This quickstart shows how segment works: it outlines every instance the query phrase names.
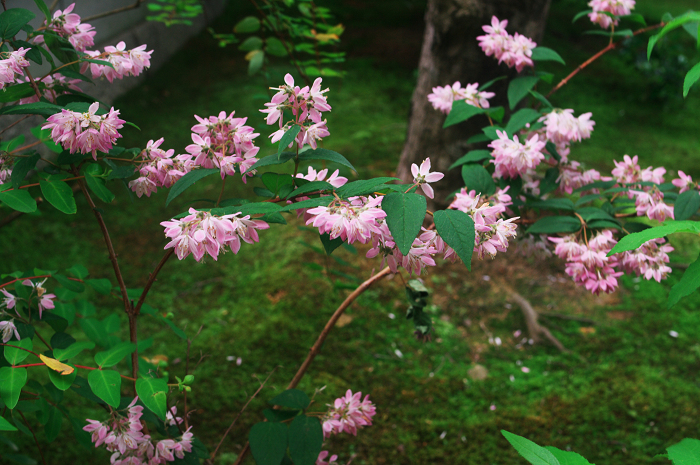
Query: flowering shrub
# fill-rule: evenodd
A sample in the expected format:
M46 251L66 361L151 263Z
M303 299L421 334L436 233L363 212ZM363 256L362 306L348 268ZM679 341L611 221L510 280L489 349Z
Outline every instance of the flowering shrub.
M614 291L620 274L631 273L659 281L667 276L670 247L661 237L675 231L700 231L696 222L676 221L657 228L630 219L643 216L649 221L688 220L700 209L699 186L681 171L673 183L664 183L665 168L640 168L637 157L624 156L607 177L570 158L572 144L590 137L595 124L590 113L575 117L573 109L557 109L535 89L541 75L520 76L510 82L508 94L511 113L505 122L505 109L488 105L494 95L475 84L439 86L429 98L435 108L447 114L446 127L484 113L491 124L471 142L486 143L489 150L473 150L452 165L461 169L465 185L444 210L428 211L426 197L433 199L431 183L440 182L444 173L432 172L429 158L411 168L413 182L403 185L391 176L350 181L338 171L310 167L307 174L299 173L300 162L329 162L354 171L352 163L339 153L323 148L323 140L331 135L322 114L332 110L321 77L301 88L288 73L262 112L268 125L279 127L270 136L278 151L258 158L257 133L232 111L197 119L184 154L161 148L165 139L151 139L143 149L117 147L120 131L127 123L113 107L108 111L79 91L74 77L90 71L92 77L113 80L137 75L149 66L151 53L144 44L128 51L124 42L92 52L94 28L82 22L71 6L52 15L42 0L35 0L45 16L45 25L35 30L27 24L35 15L24 9L6 10L0 17L3 46L2 74L1 114L37 114L48 118L37 130L56 157L50 160L12 142L5 145L0 160L0 203L23 214L38 210L34 192L40 191L47 203L68 215L77 211L72 182L86 199L100 227L116 279L90 279L88 270L78 264L60 272L34 269L3 274L0 330L5 359L0 370L0 397L6 408L0 419L0 431L17 431L4 413L33 409L50 442L57 437L64 415L73 424L77 439L110 452L112 464L199 463L201 459L213 460L231 427L210 454L189 422L188 392L195 388L193 374L172 378L140 355L147 349L138 341L138 318L143 315L166 321L180 335L182 331L145 302L158 274L174 254L181 261L192 255L196 261L240 250L242 241L254 246L272 223L286 224L282 213L296 214L317 230L328 255L343 242L368 244L367 259L380 256L383 269L367 280L336 310L287 389L268 402L273 406L249 432L249 450L260 465L332 463L338 458L323 448L325 439L371 426L377 409L367 396L349 390L324 412L309 412L314 399L296 388L336 321L359 294L384 276L403 273L417 275L439 263L436 258L463 262L469 270L474 252L480 258L506 252L521 231L520 248L555 254L566 261L566 273L593 293ZM196 182L216 173L221 180L221 192L211 208L192 208L163 222L165 253L142 290L127 289L106 223L92 196L109 205L114 198L107 182L131 179L127 186L141 198L161 188L170 189L166 205ZM506 33L507 22L495 18L478 40L484 52L520 72L532 72L538 60L562 61L555 51L539 47L524 35ZM85 292L86 286L122 301L129 325L129 341L118 339L84 299L68 300ZM24 388L48 377L47 392L72 390L104 409L99 419L74 418L66 406L43 394L32 394L32 401L19 403ZM429 293L418 280L409 280L405 288L410 305L408 314L420 339L429 340L433 325L423 310ZM254 201L223 198L225 181L240 174L242 183L259 183ZM632 3L592 2L596 22L628 12ZM28 70L29 60L38 62L46 56L52 71L36 80ZM663 26L656 37L699 17L691 13ZM690 276L671 297L671 303L699 286ZM293 174L257 170L294 162ZM533 96L533 108L514 109L528 95ZM83 351L90 351L89 366L74 363ZM551 90L550 95L580 70L582 66ZM47 341L36 328L54 331ZM700 76L698 70L687 79L691 86ZM182 400L181 418L172 405ZM36 353L35 340L46 349ZM27 41L15 38L23 30Z

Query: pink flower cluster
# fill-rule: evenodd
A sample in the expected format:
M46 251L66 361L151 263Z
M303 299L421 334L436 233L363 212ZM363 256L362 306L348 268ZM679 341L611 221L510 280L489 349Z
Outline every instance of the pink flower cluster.
M207 118L201 118L195 114L198 123L192 127L193 134L191 135L193 143L186 147L186 151L194 157L194 165L210 169L215 167L220 169L222 180L227 175L233 175L237 171L242 174L243 183L247 183L247 177L253 176L254 172L245 172L259 160L255 157L260 149L254 145L253 139L259 136L251 126L245 125L247 118L234 118L235 111L227 115L225 111L221 111L218 116L211 116Z
M470 105L481 108L489 108L489 103L487 99L492 98L496 94L491 92L478 91L478 83L468 84L464 89L458 80L451 86L448 85L443 87L439 86L433 88L431 93L428 95L428 99L434 108L446 114L450 113L454 101L464 100Z
M96 32L90 24L82 23L79 15L72 12L76 3L73 3L64 10L56 10L50 22L46 25L47 29L56 32L59 36L64 37L71 43L76 50L81 52L94 45L94 37ZM44 39L43 35L38 35L33 42L37 43L42 43Z
M0 60L0 89L4 89L6 85L15 83L18 75L23 75L23 69L30 65L29 61L25 58L25 54L30 49L25 49L21 47L17 50L12 52L4 52L0 53L0 56L7 57Z
M505 131L497 131L498 139L488 144L493 150L491 155L495 158L491 161L495 166L494 178L516 178L530 170L534 170L545 158L542 152L546 144L546 140L540 140L539 135L535 133L523 143L519 142L518 136L514 136L511 140Z
M346 395L335 400L334 404L329 410L323 418L323 424L322 426L325 439L332 435L345 432L356 435L359 428L372 425L372 418L376 412L376 408L373 403L369 400L369 395L365 396L364 400L361 399L362 393L360 392L353 394L351 390L347 390Z
M493 15L491 25L486 25L481 27L487 35L478 36L479 45L487 56L493 55L499 63L503 62L509 67L515 67L519 73L527 66L533 66L534 64L531 58L532 54L532 49L538 45L529 38L516 32L513 36L509 35L506 30L508 20L500 21Z
M184 458L186 452L191 452L193 435L188 428L178 442L172 439L165 439L154 442L150 435L143 433L143 427L140 419L142 415L143 407L135 405L138 400L137 396L128 407L127 418L113 412L112 419L108 422L100 422L96 420L87 419L88 424L82 429L92 434L92 442L98 447L103 445L108 451L113 452L110 461L112 465L158 465Z
M337 461L338 456L336 455L332 455L329 460L324 460L328 457L329 453L328 451L321 451L315 463L315 465L329 465L332 463Z
M648 241L641 246L637 250L625 252L608 257L607 255L617 242L614 238L611 230L603 230L586 244L580 243L576 235L570 235L563 237L552 237L548 239L556 244L555 254L567 261L566 272L578 285L584 285L586 289L597 295L602 291L609 293L613 292L618 285L617 278L626 272L632 274L641 275L648 280L654 279L658 282L666 278L672 269L665 264L669 262L668 253L674 249L669 245L660 245L666 243L663 238Z
M328 169L324 169L319 171L314 170L310 165L308 168L307 174L297 173L296 177L307 180L311 182L316 181L325 181L332 185L333 187L338 188L346 184L348 180L347 178L339 175L339 171L340 170L336 169L327 180L326 176L328 172Z
M602 28L607 29L611 24L618 25L618 20L612 18L604 13L609 13L615 16L622 16L629 15L635 6L635 0L592 0L587 4L594 10L587 15L593 23L599 24Z
M578 118L573 115L573 109L555 109L541 118L537 121L543 122L545 126L546 139L555 144L560 155L564 157L569 154L568 145L573 141L581 142L581 140L590 138L595 122L591 120L592 113L588 112L581 115Z
M84 154L92 153L93 159L97 159L97 151L107 153L121 136L117 130L122 128L125 121L118 117L119 111L111 108L108 114L100 115L95 114L99 108L99 102L94 102L89 108L87 112L81 113L65 109L49 117L42 129L52 129L51 136L53 141L72 153L79 151Z
M129 187L136 193L139 198L144 194L148 197L153 193L157 191L157 187L162 187L169 188L179 179L191 170L194 164L192 155L174 155L174 148L166 151L160 148L165 138L161 138L156 141L150 140L145 149L141 152L141 156L145 162L140 165L139 171L142 176L129 182Z
M40 89L43 97L52 102L56 102L56 98L60 95L66 94L67 92L56 87L66 87L81 92L81 89L76 85L81 81L77 79L68 79L62 75L57 73L53 75L48 75L37 81L44 84L44 88ZM24 98L19 101L20 104L24 104L38 102L39 98L35 95ZM29 78L26 78L26 82L30 82Z
M504 220L503 215L506 211L508 205L512 204L511 197L507 193L509 186L490 197L483 196L474 190L469 191L463 187L460 192L456 193L455 198L451 204L450 208L462 211L471 216L474 221L476 233L474 251L481 260L487 255L492 258L499 252L506 252L509 244L509 240L515 237L517 225L513 222L519 218L515 217Z
M104 77L111 83L115 79L121 79L127 76L137 76L150 66L150 57L154 50L146 51L147 45L144 44L127 51L125 42L121 41L115 46L106 46L103 52L89 50L85 52L92 59L107 61L112 64L112 67L96 63L84 62L80 71L84 72L88 69L90 70L93 78Z
M171 239L164 249L173 248L180 261L192 253L198 262L208 253L216 261L219 254L225 252L227 245L233 253L237 254L241 246L241 240L250 244L259 241L257 230L269 229L269 224L261 220L254 220L248 215L239 218L240 213L220 216L215 216L205 211L200 211L190 208L188 215L181 219L161 222L161 225L165 227L165 236Z
M606 177L601 177L601 174L597 170L593 169L582 171L580 168L580 163L573 160L568 160L563 157L561 163L559 164L560 174L557 180L559 186L559 190L568 194L572 194L574 190L597 181L604 180L609 180L612 178Z
M286 84L278 88L271 88L278 91L272 98L271 102L264 104L267 108L259 111L267 114L266 121L269 126L279 121L279 130L270 135L272 144L279 141L286 132L294 125L300 126L300 130L295 140L299 149L306 145L316 149L319 140L330 135L326 125L326 120L322 120L322 113L332 110L324 95L329 89L321 90L322 78L317 78L311 87L306 86L302 88L295 86L294 79L290 74L286 74L284 80ZM284 110L291 111L294 120L284 123ZM293 140L288 147L293 146Z
M636 198L635 203L638 216L646 216L651 219L663 222L668 218L674 219L673 207L663 202L664 194L655 186L644 186L638 183L649 183L662 184L664 180L665 168L661 167L655 168L651 167L641 170L638 161L638 156L631 157L624 155L622 163L614 160L615 166L611 173L616 181L625 187L629 187L628 198ZM681 178L681 182L676 184L682 184L684 178Z
M2 158L0 158L0 185L6 184L10 182L13 167L6 161Z
M53 301L56 297L56 295L51 293L47 293L45 288L43 286L47 278L38 283L36 283L28 279L23 280L21 284L32 288L32 289L29 299L31 299L35 294L37 299L36 305L39 312L39 318L41 318L42 314L45 309L52 309L56 306ZM4 294L4 299L1 305L5 307L8 310L16 308L17 297L6 290L3 287L0 291Z

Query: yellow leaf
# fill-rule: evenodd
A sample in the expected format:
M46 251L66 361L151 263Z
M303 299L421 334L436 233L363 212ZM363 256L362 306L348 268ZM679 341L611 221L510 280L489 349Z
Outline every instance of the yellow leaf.
M255 55L263 52L260 50L255 50L248 52L245 56L245 60L248 61L252 60Z
M68 375L73 373L74 369L70 366L60 362L55 359L47 357L41 354L38 354L42 362L51 369L58 372L62 375Z

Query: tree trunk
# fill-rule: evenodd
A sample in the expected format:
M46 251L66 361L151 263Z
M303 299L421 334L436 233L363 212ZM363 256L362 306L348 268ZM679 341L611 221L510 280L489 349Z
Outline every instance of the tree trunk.
M443 130L444 114L432 108L427 98L433 87L450 85L457 81L464 85L475 82L482 84L502 75L514 76L516 72L492 57L486 57L477 44L476 37L483 34L481 25L490 24L493 14L501 20L508 19L508 33L520 32L539 43L543 33L549 6L551 0L428 0L425 19L426 24L419 66L418 82L412 98L412 105L406 141L396 173L404 182L412 182L410 167L412 163L420 164L423 159L430 157L433 169L446 173L446 177L434 186L436 203L444 207L446 197L463 185L459 170L447 171L448 167L471 148L465 142L470 136L480 133L485 121L478 117ZM507 80L502 80L494 84L489 90L497 93L491 100L492 106L506 105Z

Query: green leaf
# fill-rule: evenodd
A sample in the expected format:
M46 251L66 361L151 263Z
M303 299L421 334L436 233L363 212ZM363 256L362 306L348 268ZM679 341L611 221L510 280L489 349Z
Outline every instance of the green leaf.
M471 272L471 260L475 243L475 231L473 219L467 214L458 210L442 210L434 212L434 219L437 231L447 245L453 248L465 265Z
M84 350L90 350L94 349L95 345L93 342L85 341L77 342L72 344L68 347L64 349L60 349L54 348L53 353L54 358L60 361L64 361L74 357Z
M622 238L611 250L607 256L622 252L636 249L647 241L666 236L673 233L684 232L697 234L700 233L700 223L691 221L666 221L663 225L646 229L640 232L630 234Z
M529 462L534 465L560 465L560 463L554 455L548 450L527 439L503 430L500 431L506 439L518 452L522 456Z
M515 134L518 131L523 128L529 123L538 119L541 115L539 111L532 109L528 108L524 108L514 113L511 117L507 124L505 129L508 134L511 135Z
M486 110L469 104L464 100L459 100L454 102L453 103L452 108L443 125L444 128L460 123L467 120L476 115L482 114L486 112Z
M71 364L66 364L70 366L75 370L70 374L64 375L52 369L48 369L49 375L50 380L56 388L62 391L69 390L76 378L77 374L77 370L75 366Z
M71 71L79 76L81 75L79 63L74 63L79 60L79 58L72 44L65 38L60 36L55 33L46 31L44 35L44 42L54 56L67 66L61 68L61 73L68 77L73 77L66 73ZM70 65L67 63L73 63Z
M674 19L669 22L662 28L660 32L655 35L650 37L647 50L647 55L648 61L655 45L660 39L670 32L686 23L691 22L700 21L700 12L695 12L691 11Z
M0 396L7 408L14 409L18 401L22 387L27 383L27 368L22 368L2 367L0 370Z
M250 58L248 70L248 75L251 76L258 72L262 67L264 60L265 53L261 49L256 51L252 52L254 54Z
M12 171L11 178L12 184L14 189L19 189L20 185L24 180L28 172L34 168L37 162L40 158L40 155L37 153L26 157L21 158L15 164Z
M320 148L311 150L307 150L299 154L299 161L322 160L333 162L348 167L354 171L358 171L354 167L343 155L331 150Z
M668 458L672 461L674 465L695 465L700 463L700 440L696 439L686 438L678 443L671 446L666 449L668 453Z
M398 180L398 178L392 177L379 177L366 180L361 180L350 182L341 187L336 190L336 194L342 198L346 198L369 194L373 193L377 187L391 181Z
M302 415L296 417L291 423L289 427L289 450L291 459L295 465L314 465L321 451L323 442L323 431L320 422L318 418Z
M462 165L462 177L467 190L473 190L484 195L493 195L496 191L496 186L491 175L483 166L471 164L471 165Z
M132 166L113 166L111 172L107 176L106 180L121 179L125 179L131 177L134 173L135 168Z
M555 447L551 446L545 446L546 449L554 455L561 465L591 465L589 461L579 454L571 451L563 451Z
M572 23L576 22L577 20L586 15L593 12L594 11L590 9L588 10L582 11L576 14L572 20Z
M674 204L674 219L677 221L682 221L691 218L700 208L700 194L697 190L691 189L680 194Z
M145 378L139 378L136 382L136 390L137 394L146 407L158 416L161 420L165 421L166 407L166 397L168 390L167 381L162 378L153 378L147 377Z
M621 230L622 228L620 224L616 221L600 220L592 220L594 221L587 222L587 226L592 229L616 229Z
M292 152L284 152L280 155L276 154L270 155L262 158L246 171L247 173L265 166L278 165L283 164L292 159L296 157L296 153Z
M249 16L244 18L235 25L233 29L234 33L252 33L258 31L260 28L260 21L257 17Z
M105 332L103 324L99 321L93 318L79 318L79 323L84 332L88 338L98 344L103 345L105 341L104 338L104 334Z
M101 368L108 368L113 366L120 362L123 358L132 353L136 350L136 344L129 342L123 342L114 346L107 351L99 352L95 355L94 359L97 365Z
M677 284L675 284L669 293L667 304L667 309L669 309L684 297L690 294L700 287L700 258L699 258L689 266Z
M325 251L329 257L332 253L332 252L343 244L343 241L341 237L337 237L334 239L330 239L330 233L324 233L319 236Z
M77 264L66 270L66 271L75 277L79 279L83 279L89 276L89 271L84 266L80 264Z
M287 198L298 197L311 192L324 191L331 191L335 189L332 185L324 181L313 181L303 185L295 190L291 192Z
M275 422L280 422L288 420L298 415L300 411L298 410L288 410L268 409L263 410L263 414L268 421Z
M505 110L502 106L498 106L496 107L491 107L486 110L486 113L494 120L500 124L502 122L503 118L505 115Z
M284 423L270 422L262 422L254 425L251 429L249 435L250 448L257 465L279 465L285 455L288 444L288 428Z
M211 209L211 213L217 215L234 214L232 213L240 212L242 216L249 215L271 213L282 211L282 207L272 202L253 202L242 205L215 209Z
M479 91L483 91L487 89L493 85L496 82L507 78L507 76L501 76L496 78L495 78L481 85L478 89Z
M539 201L527 202L525 205L526 207L553 210L563 210L572 211L574 210L574 206L573 202L569 199L565 198L553 198Z
M21 340L8 342L8 344L15 346L20 347L27 350L23 350L18 348L8 346L4 346L4 355L6 360L12 365L18 365L28 357L31 353L27 351L33 349L32 339L28 338L22 338Z
M575 232L581 229L581 222L576 218L568 216L548 216L550 217L545 217L535 222L526 232L528 234L536 234L567 233Z
M530 89L529 93L542 103L542 104L551 109L553 106L545 96L538 92Z
M17 428L15 427L4 418L0 415L0 431L17 431Z
M498 135L498 131L505 131L505 129L499 126L489 126L482 128L482 131L488 139L486 140L495 140L499 138Z
M61 112L63 108L57 105L43 102L35 102L33 103L18 105L11 105L0 108L0 114L34 114L48 116Z
M602 209L594 207L584 207L576 210L576 213L580 215L586 223L592 220L605 220L616 221L613 217Z
M579 187L572 192L580 192L595 189L608 189L615 185L617 181L613 180L611 181L596 181L592 183Z
M92 391L96 396L104 401L109 405L115 408L119 408L120 398L121 377L118 372L113 370L91 370L88 376L88 382Z
M239 45L238 49L242 51L246 51L248 52L262 49L263 43L262 39L256 36L251 36L253 37L249 37Z
M534 76L524 76L512 80L509 85L507 93L510 109L512 110L534 87L541 78Z
M294 125L286 131L282 137L279 142L278 151L278 157L280 157L283 152L294 140L299 133L301 129L301 125Z
M492 158L490 151L486 150L473 150L461 157L453 163L448 169L449 170L455 167L465 164L470 163L474 163L479 162L483 160Z
M686 98L690 89L700 78L700 63L698 63L689 70L684 79L683 90L683 96Z
M0 93L0 103L4 103L15 102L23 98L31 96L35 94L35 90L31 85L31 83L24 83L22 84L18 84L6 87Z
M85 178L88 186L93 193L105 203L111 203L115 197L113 193L106 187L104 181L100 178L94 176L101 174L101 169L99 165L95 164L90 164L85 171Z
M319 206L327 206L334 200L333 197L327 196L323 196L325 197L314 198L306 200L299 202L295 202L286 206L281 208L279 211L282 212L290 211L300 209L313 208Z
M57 408L52 406L49 411L48 416L48 420L45 426L45 433L48 443L53 442L59 435L63 419L63 415Z
M267 173L262 174L262 182L273 194L277 195L282 187L293 184L293 179L291 175L287 174Z
M427 209L426 197L413 193L402 193L394 192L384 196L382 203L382 208L386 213L386 223L393 237L397 247L402 254L407 255L416 237L419 233L424 220Z
M191 171L180 178L171 188L166 201L166 207L173 200L196 182L205 177L216 173L220 173L220 169L216 168L211 169L199 169Z
M543 47L535 47L532 51L532 60L537 61L555 61L565 65L565 62L561 56L555 51L549 48Z
M35 3L39 9L45 16L47 20L51 18L51 14L50 11L43 0L34 0Z
M162 321L164 321L176 335L180 338L187 341L187 337L186 333L176 326L170 319L163 317L161 317Z
M51 276L58 281L60 285L71 291L80 293L84 291L85 287L83 283L76 281L70 279L60 274L55 273Z
M50 183L50 181L40 180L40 186L42 193L48 202L61 212L68 214L74 214L77 212L77 208L72 189L62 180L56 179Z
M50 344L54 349L63 349L67 348L71 345L76 342L75 338L64 332L57 332L51 337ZM70 307L64 304L63 308L68 308Z
M0 193L0 200L12 209L25 213L30 213L37 210L37 204L33 197L29 194L27 190L14 189Z
M287 56L288 52L284 45L280 40L275 37L270 37L266 39L266 43L265 50L268 54L279 57Z
M4 40L11 40L21 29L25 25L35 17L35 14L28 10L20 8L11 8L0 14L0 36Z
M297 389L287 389L269 401L270 404L293 409L298 409L302 410L307 408L310 404L311 401L306 393Z

